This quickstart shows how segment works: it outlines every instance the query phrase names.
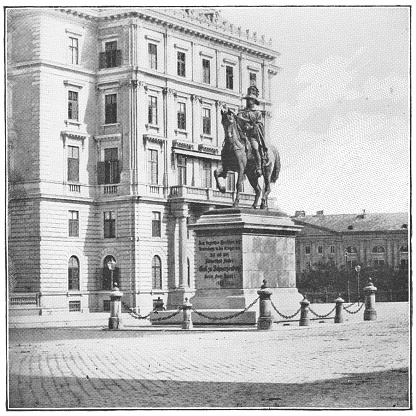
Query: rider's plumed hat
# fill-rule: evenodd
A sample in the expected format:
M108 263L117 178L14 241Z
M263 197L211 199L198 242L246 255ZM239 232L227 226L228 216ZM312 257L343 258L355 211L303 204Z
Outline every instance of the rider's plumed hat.
M259 91L257 87L253 85L249 87L248 86L247 95L243 98L246 99L252 99L255 101L256 105L259 105L258 97L259 95Z

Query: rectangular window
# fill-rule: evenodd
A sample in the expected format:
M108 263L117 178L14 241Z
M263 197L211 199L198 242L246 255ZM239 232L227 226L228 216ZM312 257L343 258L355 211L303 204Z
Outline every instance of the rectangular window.
M113 124L117 123L117 94L107 94L109 95L105 95L105 124Z
M311 247L310 246L306 246L305 249L305 254L310 254L311 250Z
M75 146L68 146L68 182L79 182L79 148Z
M318 246L317 250L318 254L322 254L323 252L323 247L322 246Z
M336 246L332 245L330 247L330 252L331 254L335 254L335 247Z
M117 50L117 41L113 41L109 42L105 42L105 66L106 68L110 68L120 66L119 58L118 56L120 51Z
M177 116L177 121L178 129L185 130L186 130L186 107L185 103L179 103L178 111Z
M229 89L233 90L233 83L234 79L233 72L233 67L227 65L226 68L226 88Z
M78 38L70 37L69 38L69 47L70 59L70 63L73 64L78 65L79 63L79 51Z
M211 188L212 186L212 179L211 166L211 162L209 161L203 161L203 166L202 183L202 187L205 188Z
M187 76L186 75L186 69L185 65L186 61L186 56L184 52L177 51L177 75L183 77Z
M203 108L203 134L207 135L211 135L211 110L207 108Z
M79 235L79 212L70 210L69 213L68 225L69 227L69 236L72 237L78 237Z
M182 155L178 155L177 163L178 171L178 185L187 185L187 162L186 157Z
M157 69L157 45L155 44L150 43L149 42L148 47L149 65L151 69Z
M256 86L257 84L257 74L253 72L250 72L249 76L250 80L250 86Z
M149 175L149 183L152 185L157 185L158 183L158 152L157 150L149 149L149 157L148 161Z
M161 237L161 213L159 212L152 212L152 237Z
M148 123L153 125L157 125L158 124L157 115L157 97L151 96L149 96L148 103Z
M79 118L78 111L78 92L70 91L68 91L68 119L70 120L74 120L78 121L78 116Z
M115 238L116 236L116 231L115 226L116 228L115 216L115 212L113 211L106 211L108 212L104 212L104 238Z
M203 74L203 83L211 84L210 83L210 60L204 59L202 60Z
M104 150L104 184L115 184L120 182L120 175L118 155L118 148L108 148Z
M231 192L235 191L235 173L233 172L228 172L227 175L226 186L226 190Z

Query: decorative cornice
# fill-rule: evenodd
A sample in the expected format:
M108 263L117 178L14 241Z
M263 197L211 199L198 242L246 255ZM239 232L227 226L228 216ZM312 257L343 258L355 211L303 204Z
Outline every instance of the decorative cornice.
M109 10L94 12L85 8L80 13L77 9L69 8L61 8L55 10L96 22L105 22L118 20L128 18L139 18L154 24L157 24L183 33L192 35L246 52L272 59L281 54L279 52L272 50L272 43L271 38L267 43L264 36L258 36L256 32L244 31L238 27L221 18L218 12L214 10L209 13L203 13L197 9L166 8L148 9L142 9L126 8L121 12L117 13L117 9L112 13L105 15Z
M63 143L64 147L65 146L67 137L68 138L78 140L80 140L82 144L82 147L84 147L85 138L86 139L90 137L91 136L86 133L70 131L61 131L61 135Z
M165 137L148 134L144 134L143 136L143 140L146 142L153 142L158 144L161 145L168 140Z
M98 135L94 136L94 139L98 142L114 140L121 140L122 134L120 133L115 133L111 134L103 135Z
M173 140L172 143L172 147L176 148L180 148L184 149L193 150L194 148L194 144L189 142L185 142L177 140Z
M214 155L218 154L218 148L216 147L210 146L203 144L199 144L198 146L198 150L203 152L207 153L216 154Z

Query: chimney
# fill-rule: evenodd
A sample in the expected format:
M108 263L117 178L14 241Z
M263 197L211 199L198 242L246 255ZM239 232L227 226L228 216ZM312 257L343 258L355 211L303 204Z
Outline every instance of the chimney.
M318 211L316 211L316 215L324 215L324 211L322 210Z
M305 211L301 210L303 211L295 211L295 217L305 217L306 214Z

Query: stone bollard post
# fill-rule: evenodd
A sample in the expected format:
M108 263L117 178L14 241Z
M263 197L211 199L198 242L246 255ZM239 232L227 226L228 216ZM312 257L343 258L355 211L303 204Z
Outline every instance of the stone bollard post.
M375 294L377 290L377 289L373 284L371 278L370 278L368 283L366 287L363 289L365 293L365 302L364 319L365 321L369 321L376 320L377 318L377 313L374 307L375 307Z
M257 292L260 298L259 316L257 324L257 330L271 330L273 322L272 314L271 299L272 291L266 288L266 284L267 284L266 280L263 280L263 284L260 290Z
M343 311L343 306L344 300L343 300L340 295L335 301L336 305L336 314L334 319L334 323L342 323L344 322Z
M110 316L108 326L108 328L113 330L122 329L121 308L121 300L123 293L119 289L116 283L114 283L112 291L110 295Z
M182 329L188 330L193 328L192 317L192 309L191 311L192 306L188 299L189 298L185 298L185 302L184 302L182 307L183 311L183 316Z
M308 316L309 312L309 306L310 302L305 298L300 302L301 308L301 316L299 322L299 326L309 326L310 322L310 320Z

